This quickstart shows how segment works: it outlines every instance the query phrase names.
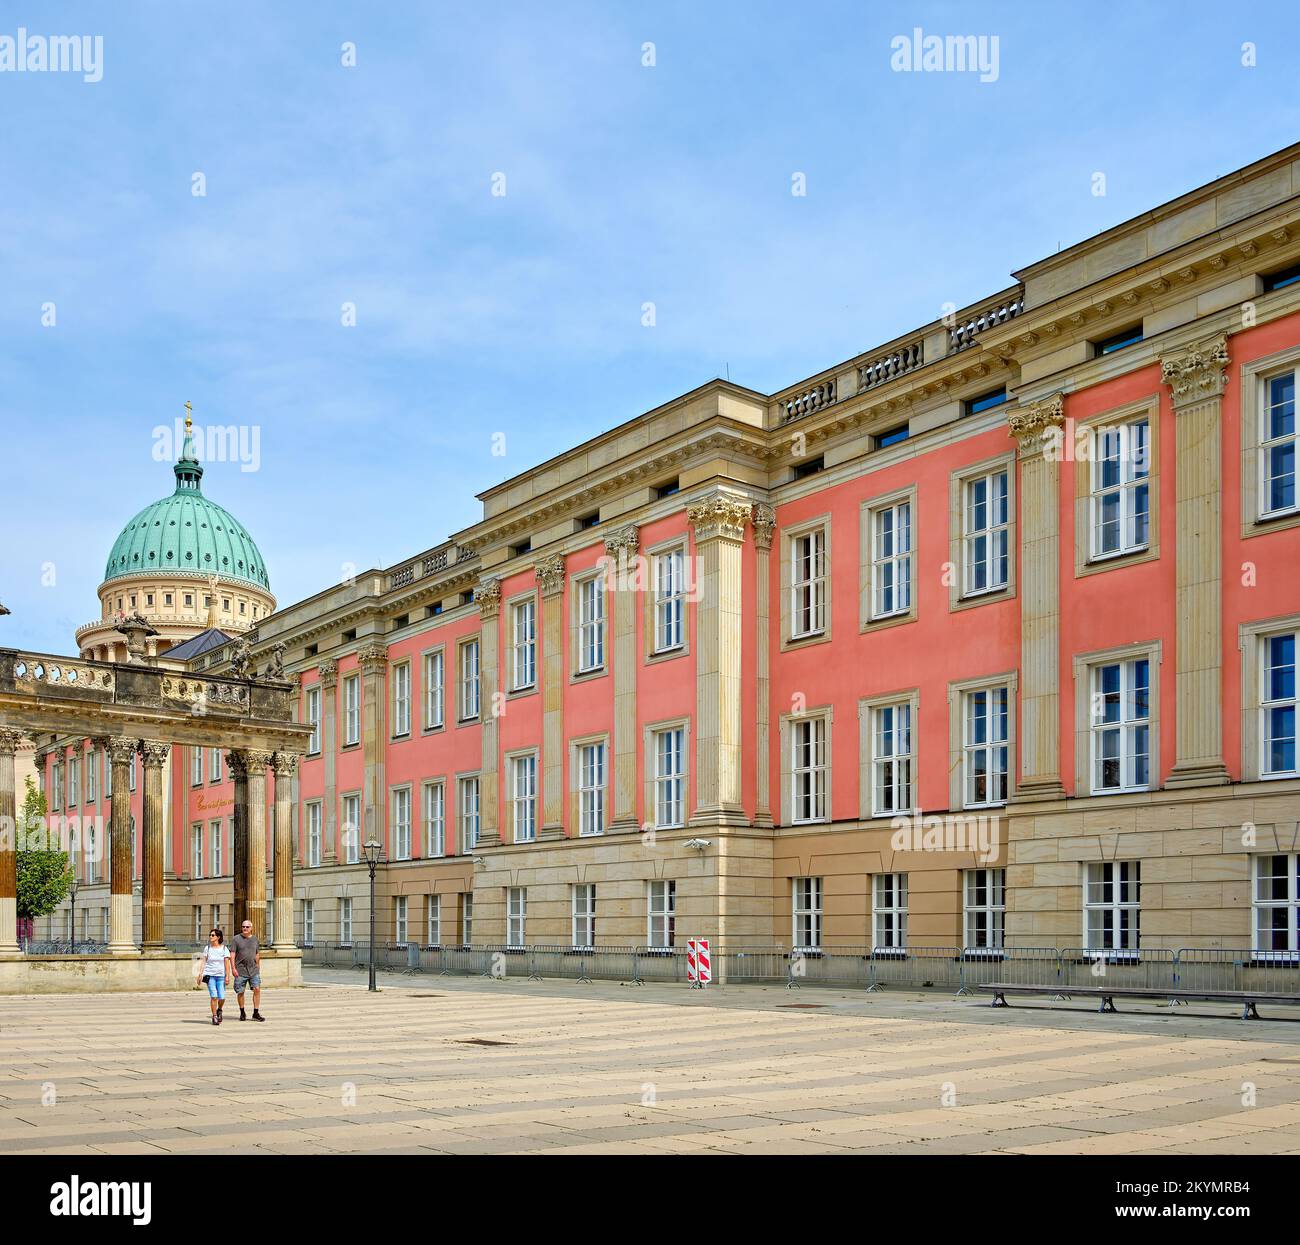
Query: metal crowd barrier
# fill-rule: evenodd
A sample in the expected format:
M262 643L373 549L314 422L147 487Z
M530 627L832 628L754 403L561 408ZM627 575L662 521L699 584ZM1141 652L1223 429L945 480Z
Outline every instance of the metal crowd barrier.
M1068 994L1071 986L1084 987L1103 985L1149 989L1175 988L1178 983L1177 952L1166 949L1144 949L1132 952L1126 951L1070 948L1060 951L1062 970L1062 992Z
M1187 990L1228 991L1257 991L1263 993L1300 993L1300 957L1296 953L1225 949L1205 949L1185 948L1176 951L1179 988Z

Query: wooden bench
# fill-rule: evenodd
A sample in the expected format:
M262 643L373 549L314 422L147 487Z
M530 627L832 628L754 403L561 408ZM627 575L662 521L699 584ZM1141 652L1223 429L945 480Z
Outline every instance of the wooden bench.
M1189 990L1177 987L1157 988L1118 986L1094 986L1024 985L1009 983L989 983L976 985L979 991L993 995L992 1007L1009 1007L1006 995L1058 995L1066 997L1081 996L1101 999L1100 1012L1115 1012L1114 998L1180 1001L1223 1001L1242 1005L1241 1019L1259 1019L1257 1003L1300 1004L1300 994L1248 991Z

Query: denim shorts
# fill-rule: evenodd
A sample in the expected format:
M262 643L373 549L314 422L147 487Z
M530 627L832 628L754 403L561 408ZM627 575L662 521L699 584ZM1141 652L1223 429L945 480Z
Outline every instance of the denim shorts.
M225 976L210 975L205 978L207 985L209 994L211 998L224 1001L225 997Z
M260 974L256 973L247 976L240 976L236 975L234 985L235 994L241 994L245 993L246 988L251 985L254 990L260 989Z

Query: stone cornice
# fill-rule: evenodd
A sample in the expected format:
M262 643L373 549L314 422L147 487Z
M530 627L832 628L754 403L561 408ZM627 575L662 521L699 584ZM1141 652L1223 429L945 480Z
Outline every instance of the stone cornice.
M1221 396L1226 382L1226 370L1229 362L1226 336L1219 335L1183 348L1161 357L1161 380L1170 387L1175 408L1179 408Z

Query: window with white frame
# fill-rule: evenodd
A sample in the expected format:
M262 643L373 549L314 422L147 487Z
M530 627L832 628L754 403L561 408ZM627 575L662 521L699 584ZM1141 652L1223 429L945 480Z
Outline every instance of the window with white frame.
M1260 688L1261 739L1260 772L1262 777L1294 776L1297 772L1296 739L1297 696L1296 691L1296 632L1288 632L1264 637L1259 646L1262 664Z
M579 834L585 836L602 834L605 829L605 742L599 741L581 745L577 748Z
M827 722L823 716L793 719L790 724L790 735L792 748L791 769L792 823L804 823L827 820Z
M442 940L442 903L440 894L429 894L426 900L426 944L431 947L440 947Z
M467 892L462 895L461 914L461 942L463 946L471 946L473 939L474 896L471 892Z
M211 748L209 754L209 781L213 783L218 783L222 781L222 752L220 748Z
M1126 424L1099 427L1093 431L1093 457L1091 463L1090 527L1092 535L1091 556L1095 561L1148 548L1150 538L1149 485L1150 458L1148 421L1143 419Z
M872 707L872 814L878 817L893 816L913 810L914 804L912 706L909 700Z
M460 643L458 650L459 716L460 720L465 721L477 718L480 712L479 655L479 643L477 638Z
M221 877L224 871L223 850L224 843L223 824L221 820L211 821L209 830L211 863L211 872L213 877Z
M1137 952L1140 944L1140 861L1112 861L1086 864L1084 896L1086 945L1089 950Z
M104 795L106 799L112 796L112 766L110 754L106 748L102 751L103 769L103 785Z
M203 909L202 905L193 905L194 931L194 936L196 943L203 945L207 945L208 941L203 920Z
M653 732L654 778L654 825L661 828L681 826L685 821L684 798L684 727L678 726Z
M826 563L826 533L824 528L817 528L790 537L790 639L797 639L824 634L826 625L827 568Z
M342 946L351 946L353 938L353 902L351 898L341 897L339 901L339 941Z
M792 884L792 910L793 916L792 939L795 949L804 952L821 950L822 940L823 898L823 879L819 877L795 877Z
M911 607L912 577L912 547L911 500L902 500L871 511L871 618L880 619L908 613Z
M98 880L99 870L99 845L95 826L92 824L86 829L85 849L86 858L85 877L88 882L93 883Z
M394 921L395 943L399 946L405 946L408 941L408 930L409 897L404 895L399 895L394 898Z
M458 779L458 851L462 854L467 854L473 851L477 843L480 824L479 801L479 776L469 776Z
M191 785L196 786L203 784L203 748L194 745L190 750L191 772Z
M576 948L587 948L594 947L596 940L596 889L594 883L571 885L572 921L572 945Z
M92 749L86 756L85 781L86 792L85 797L88 802L94 802L96 798L96 779L99 761L98 753Z
M1004 805L1008 797L1009 727L1009 688L1005 686L972 689L964 693L963 778L964 806L970 808Z
M658 553L654 557L654 652L659 653L681 648L684 642L685 580L685 548L680 547Z
M605 585L603 576L597 574L577 582L578 634L578 673L586 673L602 669L605 661Z
M323 820L322 805L319 801L313 801L306 804L307 836L307 867L320 867L322 860L322 824Z
M394 858L398 860L410 860L412 851L411 792L409 787L395 788L392 793L393 829L393 838Z
M301 903L303 927L303 945L307 947L314 946L315 938L315 927L314 912L315 900L305 899Z
M963 596L972 596L1004 589L1009 583L1009 530L1008 475L1006 468L999 469L967 478L963 483Z
M192 841L192 858L191 877L201 879L204 875L204 859L203 828L201 824L197 824L192 827L191 835Z
M79 782L81 763L81 752L75 752L70 755L67 768L68 780L68 806L75 806L80 803Z
M509 792L513 841L517 843L533 842L536 838L537 826L537 753L529 753L510 757L510 781Z
M344 699L344 746L359 744L361 736L361 699L360 676L351 674L343 679Z
M667 949L675 946L675 920L676 882L671 880L650 880L647 885L647 945L654 949Z
M1260 952L1300 953L1300 853L1280 853L1254 856L1253 919L1253 950Z
M59 761L52 763L50 770L50 781L52 800L52 808L56 811L61 810L63 806L64 785L63 770L63 763Z
M411 669L409 660L394 664L392 674L392 707L393 721L392 730L395 737L409 735L411 727Z
M425 846L426 856L439 857L445 855L445 785L443 781L427 782L423 785L423 805Z
M907 947L908 877L907 873L886 873L873 876L873 947L877 949L902 950Z
M1004 944L1005 892L1005 868L978 868L964 871L964 897L963 902L964 948L968 950L1001 950Z
M1093 792L1146 790L1150 785L1150 740L1151 736L1150 663L1147 657L1100 664L1092 668L1091 729Z
M423 665L424 729L440 728L444 722L444 654L441 649L424 655Z
M308 752L312 754L321 752L321 735L320 731L321 715L321 694L319 686L314 686L307 689L305 696L305 704L306 720L311 727L311 731L308 743Z
M344 862L354 864L359 862L362 832L361 819L361 796L355 793L342 796L342 842Z
M1296 480L1296 452L1297 434L1295 414L1295 385L1296 373L1294 369L1285 373L1265 379L1259 438L1260 480L1260 518L1266 518L1294 512L1297 507Z
M511 613L512 625L513 690L521 690L533 687L536 681L536 600L530 597L513 605Z
M508 887L507 892L507 946L514 948L520 948L526 945L525 929L526 919L526 890L522 887Z

